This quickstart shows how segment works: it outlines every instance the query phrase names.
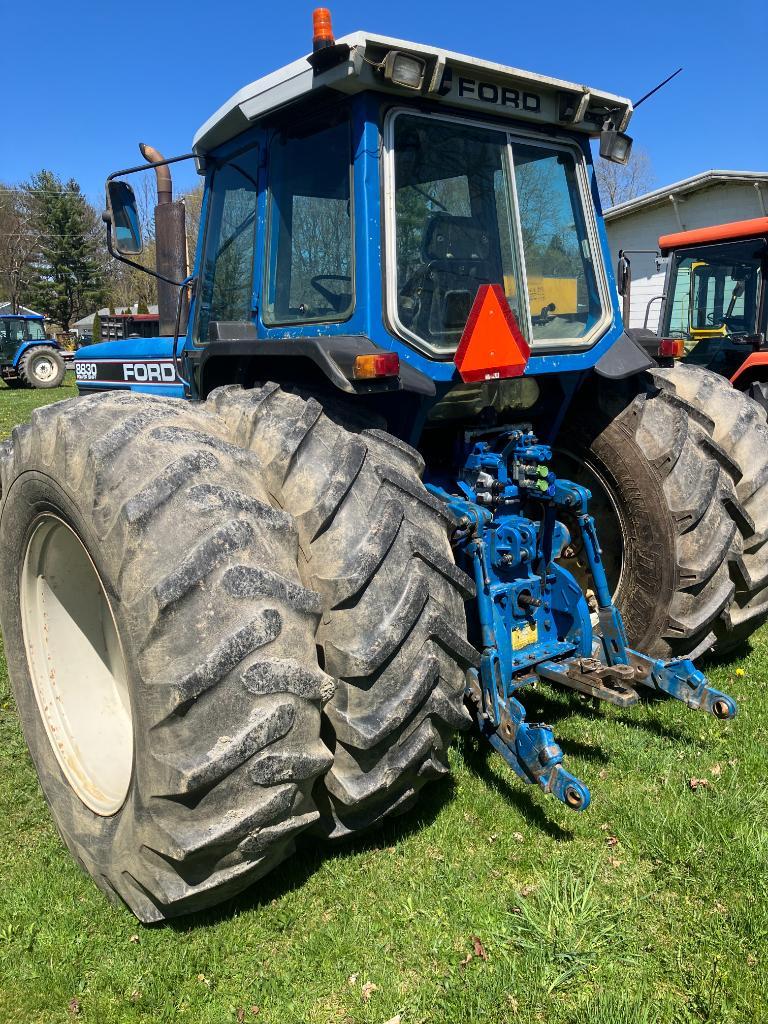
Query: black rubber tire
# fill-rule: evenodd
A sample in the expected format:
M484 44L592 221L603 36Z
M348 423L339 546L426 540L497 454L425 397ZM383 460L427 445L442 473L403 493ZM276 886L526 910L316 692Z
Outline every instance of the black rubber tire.
M36 389L49 389L59 387L63 380L66 368L63 358L57 350L49 346L36 346L26 350L20 359L17 370L19 378L25 387ZM35 368L45 360L54 362L56 372L54 376L48 379L40 379Z
M427 492L420 480L424 462L416 451L379 429L354 432L327 416L318 402L281 391L274 383L249 392L233 387L216 390L209 400L232 429L232 441L257 453L273 498L296 517L303 560L300 567L304 583L322 596L324 614L317 638L325 669L336 679L335 694L325 709L325 739L335 758L317 798L322 815L317 832L338 839L410 808L423 784L448 772L446 752L454 732L472 724L463 702L466 670L479 662L476 651L467 641L464 601L475 592L471 580L455 566L448 538L450 519L443 505Z
M761 381L753 381L746 390L746 394L759 405L762 410L764 417L768 417L768 384Z
M626 382L601 382L578 403L562 429L560 447L600 473L618 509L624 546L622 576L615 597L625 621L631 645L658 656L696 656L710 649L723 654L742 644L768 617L768 429L758 405L720 376L701 368L678 364L672 368L654 369Z
M55 822L74 857L110 897L119 896L142 922L154 922L216 904L249 886L292 853L295 837L319 818L311 793L317 776L326 771L332 758L320 738L322 707L334 685L317 664L314 635L320 612L319 597L302 586L297 567L298 541L293 519L269 503L254 456L229 444L216 417L178 400L122 394L75 399L40 409L0 447L0 614L10 674L26 739ZM63 519L80 538L105 584L127 664L134 740L132 780L124 804L108 818L95 814L81 801L59 766L32 688L20 617L19 570L34 520L47 509Z

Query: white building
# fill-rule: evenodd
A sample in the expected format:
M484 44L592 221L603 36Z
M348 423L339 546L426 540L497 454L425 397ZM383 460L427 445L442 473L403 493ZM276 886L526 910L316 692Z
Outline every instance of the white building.
M735 221L768 216L768 172L752 172L709 170L615 206L604 213L614 269L620 249L631 250L657 249L659 235ZM657 268L653 255L630 255L632 272L631 313L629 327L643 327L647 316L647 327L657 331L666 267Z

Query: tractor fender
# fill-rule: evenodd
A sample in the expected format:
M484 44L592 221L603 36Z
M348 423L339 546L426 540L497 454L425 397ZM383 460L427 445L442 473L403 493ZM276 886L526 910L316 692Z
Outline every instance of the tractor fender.
M45 340L32 340L24 342L20 345L15 354L12 363L13 368L16 369L25 352L32 348L49 347L61 352L61 346L56 342L51 339Z
M768 380L768 351L752 352L744 361L730 379L733 386L742 391L745 385L756 379L763 379Z
M390 378L356 380L353 371L356 356L381 354L387 351L363 335L298 337L287 339L258 339L251 324L212 323L211 341L201 350L185 350L199 365L199 384L202 398L220 384L251 375L254 379L277 380L286 360L309 363L337 389L351 395L370 395L391 392L409 392L429 398L435 396L435 382L425 374L401 359L398 375ZM229 367L222 377L222 361Z
M640 338L636 336L634 331L625 330L607 351L595 364L595 371L601 377L615 380L627 378L658 365L643 345Z

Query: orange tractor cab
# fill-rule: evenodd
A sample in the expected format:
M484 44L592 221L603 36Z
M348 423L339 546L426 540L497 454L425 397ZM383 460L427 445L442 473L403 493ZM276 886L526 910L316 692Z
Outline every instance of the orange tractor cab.
M658 336L654 341L661 358L680 358L689 363L702 366L727 376L738 389L747 392L768 411L768 307L765 284L768 261L768 217L764 217L664 235L659 238L659 248L668 261Z

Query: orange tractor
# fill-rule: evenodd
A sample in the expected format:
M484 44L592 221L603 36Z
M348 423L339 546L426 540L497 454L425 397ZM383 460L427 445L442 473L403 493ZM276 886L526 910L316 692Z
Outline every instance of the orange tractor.
M662 360L677 359L712 370L729 378L736 388L749 394L768 414L768 302L765 282L768 269L768 217L764 217L669 234L659 237L659 249L668 262L658 335L646 331L634 332L645 347Z

